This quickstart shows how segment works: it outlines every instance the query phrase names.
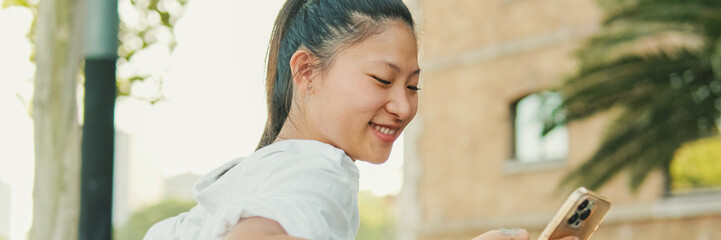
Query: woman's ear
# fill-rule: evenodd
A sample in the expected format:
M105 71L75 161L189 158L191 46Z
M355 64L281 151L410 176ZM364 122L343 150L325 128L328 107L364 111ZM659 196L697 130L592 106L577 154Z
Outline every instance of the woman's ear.
M300 87L304 87L312 82L312 78L315 73L315 69L314 69L317 58L310 50L304 47L301 47L294 53L290 59L290 68L294 85Z

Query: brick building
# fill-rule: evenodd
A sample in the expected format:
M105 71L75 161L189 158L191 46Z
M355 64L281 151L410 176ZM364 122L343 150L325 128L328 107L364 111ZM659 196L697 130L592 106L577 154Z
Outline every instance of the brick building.
M422 77L422 88L418 115L405 134L405 153L404 188L399 197L399 239L467 239L489 230L504 227L521 227L529 229L532 239L536 238L569 192L555 193L556 187L562 177L594 152L599 143L608 115L601 115L567 125L567 152L560 158L524 161L515 157L514 108L520 99L558 84L575 69L576 64L571 54L590 36L599 30L602 13L593 0L406 0L419 23ZM717 191L664 197L662 173L650 175L636 194L631 192L624 177L618 177L598 191L613 201L613 208L593 239L641 240L682 239L721 239L721 193Z

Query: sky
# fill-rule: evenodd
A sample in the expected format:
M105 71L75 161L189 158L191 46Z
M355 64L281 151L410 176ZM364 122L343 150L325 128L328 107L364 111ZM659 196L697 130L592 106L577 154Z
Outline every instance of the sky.
M0 181L10 185L12 194L10 201L12 206L8 209L0 205L0 211L11 211L10 228L11 239L27 239L23 233L29 228L32 206L30 201L33 167L33 142L32 120L29 116L26 105L26 101L31 98L32 89L31 84L34 68L29 59L31 48L25 37L29 28L32 18L30 12L24 9L12 8L0 10L0 117L0 153L4 156L0 157Z
M172 54L162 47L152 48L138 56L139 64L118 68L118 75L134 72L160 72L163 77L162 92L166 100L153 104L138 98L119 98L116 104L116 128L139 142L142 147L134 151L159 168L158 173L167 178L188 172L201 175L236 157L247 156L252 153L260 137L265 119L263 76L264 59L272 23L282 2L278 0L250 1L222 0L189 1L186 13L176 26L178 45ZM28 115L27 101L32 98L32 79L35 67L28 59L32 48L25 37L32 20L29 11L19 8L0 9L0 120L0 152L4 155L0 160L0 181L10 185L12 190L11 209L11 239L25 239L30 225L33 170L32 120ZM397 143L388 162L382 165L373 165L359 162L361 190L369 191L376 195L398 194L402 183L402 137ZM137 96L151 95L158 92L154 84L137 84L133 89ZM120 1L121 18L130 21L137 17L127 11L128 5Z

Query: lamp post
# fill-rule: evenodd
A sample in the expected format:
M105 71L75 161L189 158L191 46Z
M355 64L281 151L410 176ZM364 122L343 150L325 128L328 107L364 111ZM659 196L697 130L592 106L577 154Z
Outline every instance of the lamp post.
M81 168L81 197L79 235L79 240L104 239L111 239L112 219L112 204L114 152L114 108L116 96L116 66L118 39L118 2L111 0L88 0L87 5L85 59L85 84L84 119L81 148L82 163Z

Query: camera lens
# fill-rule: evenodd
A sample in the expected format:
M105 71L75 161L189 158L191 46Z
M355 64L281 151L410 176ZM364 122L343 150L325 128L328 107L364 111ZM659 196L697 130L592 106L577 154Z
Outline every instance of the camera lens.
M578 213L574 213L572 217L570 219L569 217L568 224L572 225L576 223L575 222L578 220L579 216Z
M589 217L590 213L590 209L587 209L580 214L580 218L582 221L587 219Z
M585 200L579 205L577 209L580 211L581 211L587 207L589 203L589 200L587 199Z

